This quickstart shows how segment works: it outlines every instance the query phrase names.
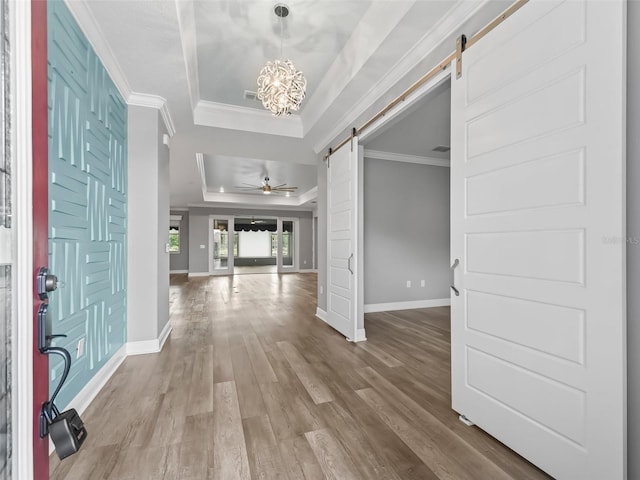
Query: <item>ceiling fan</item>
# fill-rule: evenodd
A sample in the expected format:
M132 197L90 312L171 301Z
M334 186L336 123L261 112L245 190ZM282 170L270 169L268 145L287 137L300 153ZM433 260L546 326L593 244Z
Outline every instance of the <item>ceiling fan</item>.
M261 190L265 194L271 194L272 192L281 193L291 193L296 191L298 187L294 186L289 186L285 183L279 185L273 186L269 185L270 178L266 175L261 186L253 185L245 183L241 186L235 187L244 190Z

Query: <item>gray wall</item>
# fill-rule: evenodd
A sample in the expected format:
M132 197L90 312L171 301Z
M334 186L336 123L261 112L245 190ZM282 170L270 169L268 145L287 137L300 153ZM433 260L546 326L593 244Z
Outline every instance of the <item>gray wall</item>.
M627 127L627 228L628 236L634 240L640 239L640 135L640 93L638 89L640 82L640 23L640 2L630 1L628 5L628 55L627 102L628 106ZM640 479L640 325L640 246L635 241L628 243L627 254L627 286L628 310L627 319L628 351L628 475L629 480Z
M189 207L189 250L188 269L190 274L201 273L208 273L209 266L208 261L208 244L209 240L208 223L210 215L219 215L245 217L250 216L273 217L288 217L299 218L299 233L300 239L299 266L301 270L312 268L312 236L311 227L312 213L308 211L257 210L251 209L233 208ZM205 248L199 248L202 244Z
M180 253L170 253L170 271L187 271L189 268L189 216L187 211L171 211L170 215L181 215L182 218L179 224L180 238Z
M365 157L364 166L364 304L373 304L435 299L448 299L451 276L449 265L449 251L450 243L449 168L369 159ZM412 282L411 288L406 287L407 279ZM424 278L426 286L421 288L420 283Z
M143 188L128 188L128 241L127 245L128 295L127 311L128 315L127 336L128 342L155 340L167 322L169 305L168 299L169 261L164 245L168 242L169 191L168 184L169 158L167 148L162 143L162 136L164 125L160 131L160 116L157 109L129 105L128 142L129 159L128 166L128 181L130 186L143 186Z
M309 216L299 217L299 249L300 247L299 266L300 270L313 269L313 229L312 225L313 219L309 211Z
M158 307L156 339L169 321L169 268L170 256L167 251L169 224L169 195L170 189L169 166L170 157L169 148L163 143L163 136L168 133L161 115L157 114L156 140L157 158L157 188L158 210L157 241L158 271L157 275L158 295L157 301Z

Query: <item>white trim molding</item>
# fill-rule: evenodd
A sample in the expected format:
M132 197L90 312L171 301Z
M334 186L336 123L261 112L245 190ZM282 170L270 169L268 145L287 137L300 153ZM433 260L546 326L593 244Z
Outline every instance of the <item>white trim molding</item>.
M276 117L266 110L199 100L193 110L194 124L199 125L275 135L297 138L303 138L303 125L300 115L292 115L284 117Z
M121 346L105 364L85 385L82 389L69 403L67 407L75 409L81 416L101 391L127 357L127 344ZM49 454L51 455L55 449L53 442L49 441Z
M426 157L395 153L372 150L364 149L364 159L375 159L400 162L443 167L450 168L450 160L431 157Z
M189 271L185 269L183 270L170 270L170 274L187 274L188 272Z
M167 100L160 96L135 92L131 92L127 99L127 104L132 105L158 109L162 118L170 138L174 136L176 132L170 110L168 106Z
M11 95L13 130L11 138L14 170L12 190L14 202L14 239L15 270L13 281L12 346L11 379L13 377L11 403L13 431L11 440L12 458L12 471L15 478L33 480L33 271L32 162L32 97L31 2L27 1L9 2L12 59L11 64Z
M355 343L365 341L367 340L365 330L364 328L358 328L356 331L356 335L354 339L351 339L347 338L348 341Z
M188 272L188 277L206 277L210 276L210 273L208 272Z
M433 27L426 32L421 39L398 60L394 65L390 65L386 70L387 74L381 77L365 95L336 122L332 124L333 128L320 135L320 140L313 145L314 152L319 153L327 148L331 142L351 129L359 118L380 99L391 91L407 75L418 65L436 51L440 45L470 19L487 4L489 0L481 0L476 2L458 1L442 19ZM306 134L312 127L311 122L307 122ZM408 100L401 104L412 104Z
M112 80L125 100L131 95L131 89L117 58L106 40L103 32L90 9L86 0L65 0L65 3L68 8L104 66Z
M451 302L450 298L444 298L440 299L436 299L412 301L396 302L389 303L367 304L364 305L364 313L370 313L392 311L437 307L450 306Z
M315 316L320 319L326 323L328 323L328 316L327 312L317 307L316 311Z
M128 342L126 346L126 350L127 356L155 353L160 352L172 329L171 321L168 321L157 339L148 340L144 341Z
M76 409L80 415L84 412L124 361L127 356L127 345L125 344L119 348L100 370L92 377L78 394L70 401L68 406Z

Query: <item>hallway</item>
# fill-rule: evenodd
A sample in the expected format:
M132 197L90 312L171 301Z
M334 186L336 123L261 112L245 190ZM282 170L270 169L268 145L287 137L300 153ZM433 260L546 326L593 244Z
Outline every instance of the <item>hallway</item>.
M449 309L440 308L371 314L366 315L368 341L352 345L316 317L316 274L292 274L191 278L179 274L171 277L171 321L174 328L161 354L128 357L83 415L89 435L80 452L62 462L51 456L51 479L176 480L235 479L456 479L543 479L546 475L477 428L464 426L450 407Z

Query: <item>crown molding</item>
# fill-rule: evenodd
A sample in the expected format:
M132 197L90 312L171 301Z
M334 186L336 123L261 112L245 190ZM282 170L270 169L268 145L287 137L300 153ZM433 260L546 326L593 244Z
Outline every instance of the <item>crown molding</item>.
M186 72L186 76L191 106L192 110L195 110L200 99L200 94L198 74L197 47L197 41L194 2L191 0L175 1L177 13L178 26Z
M299 115L292 115L284 117L275 117L270 113L264 110L199 100L193 112L195 125L199 125L245 131L250 132L298 138L303 138L303 129L302 120Z
M318 189L317 185L306 192L297 197L299 200L299 204L302 205L307 203L317 198L318 194Z
M68 8L105 68L123 98L126 99L131 95L131 89L126 77L116 57L108 43L105 39L104 34L85 0L65 0L65 4Z
M158 109L159 110L170 137L174 135L176 131L173 121L166 99L160 96L142 93L132 92L128 97L127 102L129 105L133 105Z
M364 149L364 159L375 159L399 162L410 163L443 167L450 167L450 160L431 157L418 156L387 152Z
M201 187L203 198L206 192L207 192L206 177L204 163L204 158L203 153L196 153L195 155L197 167L201 182Z
M364 114L373 105L396 85L420 63L428 57L442 42L446 38L456 31L486 5L491 0L483 0L476 2L468 2L464 0L459 0L441 20L433 27L386 72L360 100L341 117L339 121L332 123L334 127L325 134L313 147L315 153L319 153L327 148L331 142L341 134L353 127L356 120Z

